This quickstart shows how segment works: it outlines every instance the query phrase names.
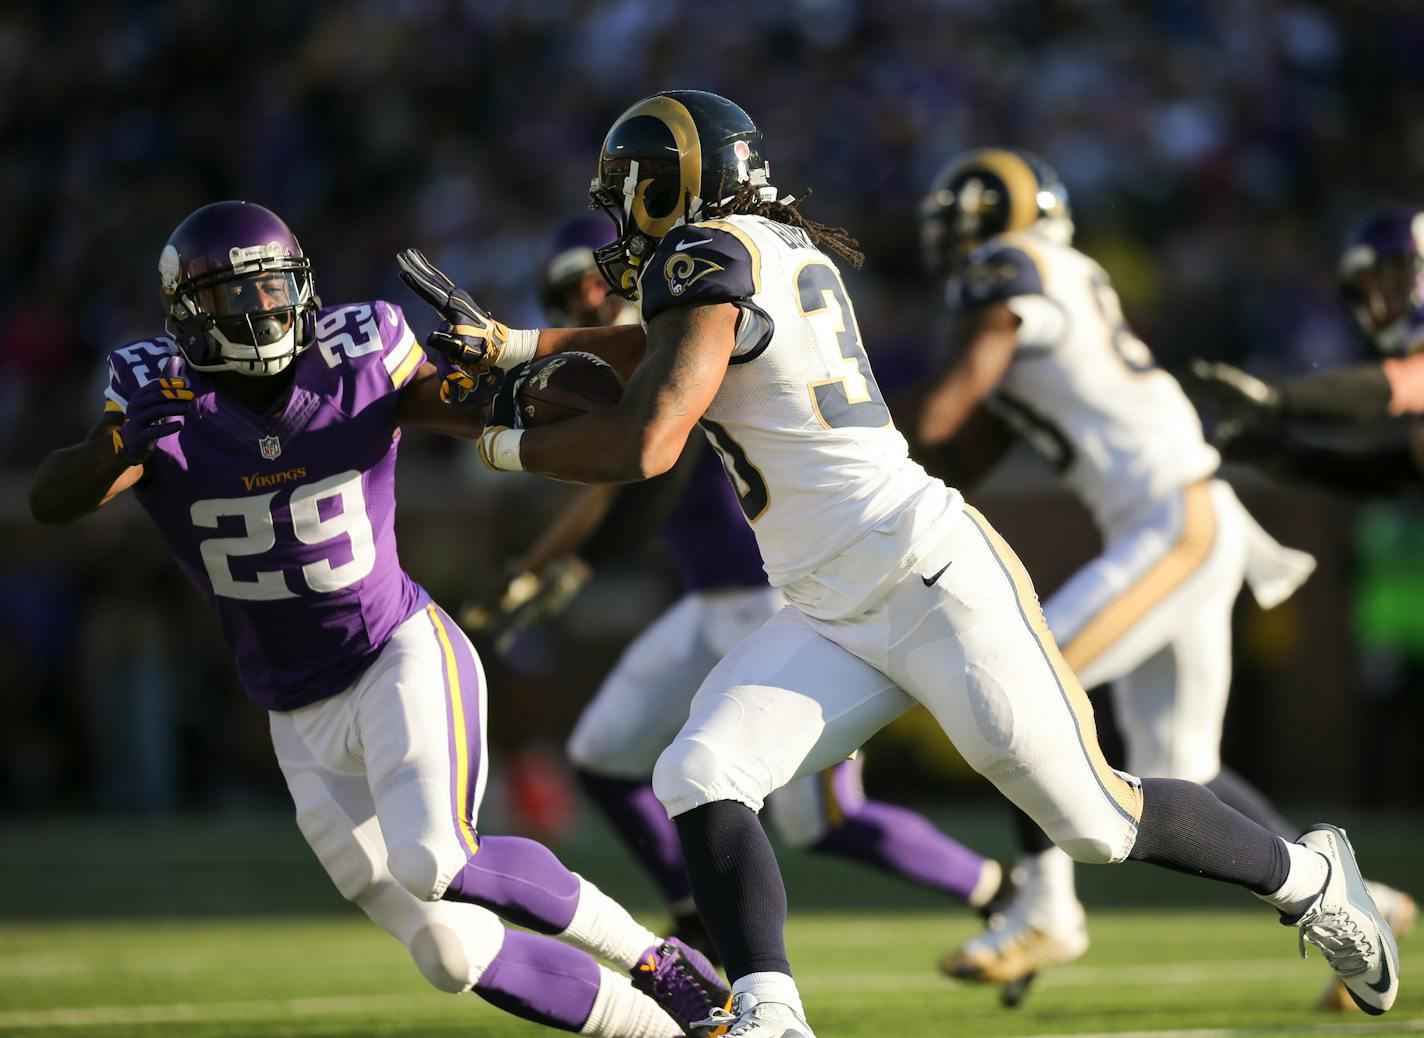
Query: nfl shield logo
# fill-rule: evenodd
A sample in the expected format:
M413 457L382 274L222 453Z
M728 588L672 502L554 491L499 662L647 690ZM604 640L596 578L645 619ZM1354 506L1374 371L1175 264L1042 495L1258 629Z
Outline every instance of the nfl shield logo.
M279 457L282 449L278 438L274 435L261 438L258 443L262 457L266 460L273 460Z

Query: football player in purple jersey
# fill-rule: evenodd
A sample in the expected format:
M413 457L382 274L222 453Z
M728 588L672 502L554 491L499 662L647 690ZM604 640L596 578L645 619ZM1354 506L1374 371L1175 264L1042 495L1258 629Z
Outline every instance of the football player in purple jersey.
M1225 363L1200 360L1191 362L1189 386L1222 409L1213 442L1230 459L1256 464L1286 476L1359 495L1392 495L1419 483L1424 475L1424 328L1424 211L1409 207L1390 207L1367 215L1350 230L1338 267L1339 286L1360 330L1383 357L1378 361L1360 363L1277 383L1266 381ZM1366 450L1341 448L1297 437L1297 423L1342 427L1406 416L1414 418L1408 442Z
M459 628L401 568L394 532L394 468L403 428L476 438L484 425L482 410L442 405L443 382L395 305L382 301L323 307L316 295L310 261L285 223L262 206L229 200L199 208L175 229L158 261L166 332L112 352L104 417L86 441L48 455L36 474L30 501L37 520L53 523L75 520L132 488L185 572L212 606L249 695L269 712L273 742L304 835L340 892L406 945L422 974L441 991L474 993L517 1016L576 1033L626 1038L672 1038L727 996L701 953L655 936L538 842L479 833L477 815L485 785L486 688L479 659ZM594 954L631 973L633 981L598 964ZM504 929L501 918L535 932Z
M695 908L675 827L652 790L655 761L686 719L692 697L711 668L738 641L770 618L784 603L779 591L769 587L754 537L716 453L693 440L669 474L614 490L605 486L588 487L513 566L514 575L492 604L475 607L466 622L491 631L549 612L540 603L567 603L569 585L606 562L639 549L658 534L687 593L633 641L582 713L568 742L568 752L584 790L658 887L680 937L706 952L712 949ZM1007 871L941 833L921 814L864 796L860 755L779 789L768 801L768 814L784 840L791 845L860 861L989 913L1008 893ZM539 295L551 325L586 327L637 322L637 309L612 291L596 266L593 250L614 241L613 226L604 216L591 214L571 219L558 229L541 269Z

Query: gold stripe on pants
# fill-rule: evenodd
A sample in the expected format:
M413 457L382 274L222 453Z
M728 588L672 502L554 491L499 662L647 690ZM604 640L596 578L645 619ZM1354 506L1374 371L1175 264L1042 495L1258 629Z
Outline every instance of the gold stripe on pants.
M1139 787L1129 782L1109 766L1099 745L1092 706L1074 673L1061 654L1043 617L1040 605L1029 576L1014 552L979 512L966 504L963 511L974 523L1014 585L1019 607L1053 672L1060 690L1072 713L1079 742L1100 785L1121 811L1135 822L1140 821L1142 810L1142 793Z
M1062 652L1070 667L1079 672L1095 660L1201 566L1210 555L1216 536L1216 519L1209 481L1191 485L1183 492L1184 516L1181 534L1176 544L1128 589L1110 601L1087 621L1064 645Z

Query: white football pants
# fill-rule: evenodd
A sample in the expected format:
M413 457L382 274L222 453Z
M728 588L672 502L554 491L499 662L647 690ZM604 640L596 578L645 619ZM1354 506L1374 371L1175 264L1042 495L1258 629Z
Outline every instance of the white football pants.
M298 826L339 891L406 946L424 976L441 991L458 992L472 988L503 945L504 928L496 915L475 905L437 900L452 877L467 862L465 847L474 845L474 826L486 779L484 676L475 651L457 625L432 604L400 625L372 664L348 690L295 711L270 713L274 750L294 801Z
M1234 602L1250 567L1257 596L1271 606L1284 599L1314 568L1311 556L1279 547L1251 518L1227 483L1213 480L1200 482L1147 505L1104 532L1104 552L1081 569L1045 604L1044 614L1066 660L1086 688L1111 682L1117 718L1126 744L1128 769L1136 774L1209 782L1220 772L1220 744L1231 679L1231 617ZM1265 589L1256 572L1274 565Z
M789 605L738 645L712 670L693 700L690 717L654 768L654 789L673 817L707 803L732 799L759 811L767 795L797 778L831 767L918 700L928 708L969 764L1036 821L1057 844L1080 861L1107 862L1125 859L1135 840L1142 795L1136 778L1109 769L1099 748L1090 704L1047 630L1029 579L1017 558L981 515L968 507L944 523L940 540L923 557L925 562L857 616L835 621L818 620Z

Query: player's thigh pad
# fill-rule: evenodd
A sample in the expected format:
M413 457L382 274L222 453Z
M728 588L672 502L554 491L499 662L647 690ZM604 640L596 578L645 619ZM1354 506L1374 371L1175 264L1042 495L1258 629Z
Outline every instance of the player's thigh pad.
M740 643L713 669L694 698L689 718L671 744L660 756L654 771L654 790L672 817L712 801L733 800L760 811L767 795L796 777L825 769L854 752L870 735L907 710L912 702L890 679L812 629L803 614L788 606Z
M1126 675L1179 637L1183 618L1207 609L1229 612L1244 578L1248 530L1239 504L1227 485L1209 480L1193 485L1146 506L1140 513L1106 532L1104 553L1083 567L1046 603L1044 613L1066 659L1085 687L1093 687Z
M692 697L719 657L709 646L704 633L707 610L703 595L685 595L632 642L580 716L568 741L568 754L574 765L601 775L642 780L650 774L660 751L666 747L687 717Z
M439 900L450 880L477 850L476 820L487 777L485 677L475 650L458 626L433 604L403 623L354 690L360 743L378 816L389 850L389 869L398 881L420 899Z
M300 737L292 714L272 713L271 718L274 747L294 805L299 829L344 899L357 900L376 883L385 866L385 848L364 775L340 774L322 769Z
M933 584L912 574L861 619L816 625L863 658L880 667L934 715L968 763L1034 819L1057 844L1079 861L1103 862L1122 860L1133 846L1142 798L1136 781L1109 768L1099 748L1091 705L1048 634L1030 580L1017 558L982 516L968 506L948 527L943 542L927 554L922 570L931 575L949 564Z
M405 944L419 970L431 984L442 991L459 992L473 987L502 946L504 929L495 915L476 906L446 902L428 903L418 899L395 880L387 868L387 850L375 812L374 802L364 776L323 771L306 751L288 715L273 714L273 739L295 805L298 826L340 893L360 907L374 922Z
M815 845L829 833L840 826L863 805L865 799L862 782L862 757L858 755L823 771L795 779L771 794L767 801L767 811L776 830L783 840L793 847L807 848Z

